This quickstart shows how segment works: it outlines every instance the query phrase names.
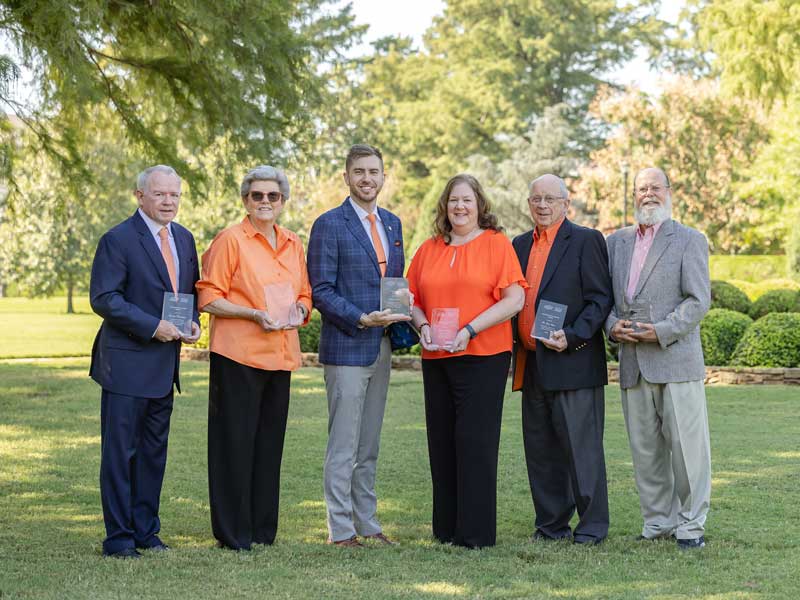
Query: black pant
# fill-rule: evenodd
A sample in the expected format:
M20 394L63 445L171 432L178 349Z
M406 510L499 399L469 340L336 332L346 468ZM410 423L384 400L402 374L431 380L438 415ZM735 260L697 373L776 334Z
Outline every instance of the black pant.
M510 352L489 356L465 356L422 360L428 442L433 490L433 534L440 541L468 547L493 546L496 540L496 482L503 399L510 361Z
M212 352L210 358L208 445L209 490L213 536L224 546L235 549L249 549L252 543L271 544L275 540L278 520L280 471L288 411L290 384L290 371L268 371L244 365Z
M523 436L529 480L536 515L535 528L549 538L561 538L573 535L568 524L577 507L579 519L574 531L575 539L581 541L599 541L607 536L609 524L607 485L603 443L604 415L604 387L562 391L546 391L541 387L535 354L531 351L527 356L522 395L522 414Z

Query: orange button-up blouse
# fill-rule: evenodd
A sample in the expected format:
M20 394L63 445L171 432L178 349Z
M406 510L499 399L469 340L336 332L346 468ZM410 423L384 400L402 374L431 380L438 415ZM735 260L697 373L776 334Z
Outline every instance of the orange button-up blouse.
M218 234L202 257L202 278L197 284L199 309L222 297L235 304L267 311L264 288L268 284L290 281L298 298L311 312L311 292L302 244L296 234L276 225L276 245L274 249L264 236L255 230L247 216L241 222L229 227ZM300 345L297 330L283 330L266 332L253 321L211 315L210 350L242 364L265 370L297 370L301 365Z

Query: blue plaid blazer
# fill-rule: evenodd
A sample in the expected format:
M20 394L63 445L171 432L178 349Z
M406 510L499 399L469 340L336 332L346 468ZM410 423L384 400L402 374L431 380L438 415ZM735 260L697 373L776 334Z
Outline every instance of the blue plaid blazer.
M383 328L357 328L362 313L369 313L380 309L380 284L381 276L377 257L372 242L347 198L340 206L321 215L313 224L308 243L307 265L314 305L322 315L322 327L319 348L320 363L335 365L364 366L372 364L377 358L383 333ZM404 272L404 255L401 223L397 216L379 206L378 211L386 232L389 246L386 277L402 277Z

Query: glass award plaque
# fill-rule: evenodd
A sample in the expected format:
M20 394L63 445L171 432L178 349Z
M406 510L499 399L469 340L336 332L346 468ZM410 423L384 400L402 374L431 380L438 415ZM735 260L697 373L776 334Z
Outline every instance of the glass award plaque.
M430 321L431 327L431 338L432 344L441 347L447 347L452 345L458 333L459 327L459 308L433 308Z
M292 283L287 281L275 283L264 286L265 304L266 310L269 316L278 326L283 327L289 325L296 325L299 321L298 311L296 305L297 298Z
M531 333L531 337L542 340L549 340L553 332L563 329L565 319L568 306L543 299L541 299L536 310L535 321Z
M638 323L652 323L651 303L640 301L627 302L626 300L623 307L624 311L623 318L630 321L635 333L638 333L644 331L644 329L635 325Z
M382 277L380 285L380 311L391 310L391 314L398 314L406 316L411 316L411 306L408 280L403 277Z
M175 325L183 336L191 336L192 332L192 321L194 305L194 295L182 293L164 292L161 319Z

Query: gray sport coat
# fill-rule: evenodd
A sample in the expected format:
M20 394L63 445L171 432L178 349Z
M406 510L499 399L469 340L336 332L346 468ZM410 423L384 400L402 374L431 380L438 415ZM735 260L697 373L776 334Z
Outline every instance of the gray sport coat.
M659 343L620 343L620 383L623 390L635 386L640 374L650 383L667 383L703 380L705 373L699 326L710 305L710 281L708 265L708 246L706 236L671 219L662 224L648 253L634 296L633 301L649 303ZM626 288L628 284L637 226L629 226L615 232L607 240L614 298L614 306L605 323L606 335L623 313Z

